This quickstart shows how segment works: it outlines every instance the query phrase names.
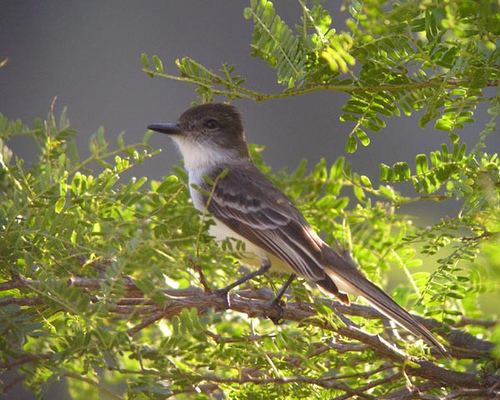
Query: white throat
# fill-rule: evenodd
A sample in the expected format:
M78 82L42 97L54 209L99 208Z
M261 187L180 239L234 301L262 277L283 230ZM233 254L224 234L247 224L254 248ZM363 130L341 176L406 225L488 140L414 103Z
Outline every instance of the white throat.
M209 175L212 169L217 166L223 164L236 160L237 158L236 152L218 147L212 146L206 143L199 143L180 137L172 136L184 159L184 164L189 176L190 193L194 206L199 210L205 212L205 206L202 194L191 185L201 186L203 184L204 176Z
M180 137L172 136L183 157L186 170L190 173L196 173L200 174L208 172L213 167L236 159L237 156L234 151L223 149L219 147L211 146L207 143L199 143Z

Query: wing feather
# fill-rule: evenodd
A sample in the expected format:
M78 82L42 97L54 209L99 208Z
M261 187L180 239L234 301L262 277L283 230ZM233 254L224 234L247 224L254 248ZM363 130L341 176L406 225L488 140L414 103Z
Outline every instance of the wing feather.
M310 235L311 229L301 214L284 194L277 189L253 166L246 165L239 168L231 168L230 172L220 180L216 179L217 171L214 172L213 180L216 184L215 188L206 191L213 194L206 202L208 211L235 232L287 263L299 275L314 281L323 280L326 276L321 263L321 254L320 247Z

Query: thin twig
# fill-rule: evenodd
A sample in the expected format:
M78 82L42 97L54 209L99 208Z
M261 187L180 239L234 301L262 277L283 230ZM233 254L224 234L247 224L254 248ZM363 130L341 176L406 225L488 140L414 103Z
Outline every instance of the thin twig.
M459 321L453 326L458 327L463 327L469 325L479 326L487 328L489 328L493 327L498 324L498 320L487 320L473 319L465 317L462 317L460 321Z
M351 387L343 382L337 382L334 377L330 377L314 378L303 376L276 377L262 378L247 376L239 378L231 378L221 377L214 375L209 374L200 376L201 380L219 383L228 383L245 384L250 383L262 385L269 384L279 384L302 383L311 384L326 388L332 388L344 391L348 393L352 396L357 396L357 398L370 399L374 399L374 397L366 394L361 390L351 388Z
M202 268L199 264L195 262L194 258L190 256L189 259L191 266L198 274L200 282L206 293L212 293L212 290L205 276Z
M26 363L37 362L41 360L48 359L52 356L49 354L23 354L23 355L4 363L0 363L0 369L10 370L11 369L18 366Z
M139 324L128 330L127 333L129 336L133 336L141 330L161 319L165 317L164 312L157 312L152 315L146 318Z
M421 385L411 386L413 387L406 387L402 389L398 389L388 394L383 397L384 400L408 400L417 399L421 398L419 393L424 393L437 387L440 385L433 382L426 382Z
M363 86L358 84L330 84L308 85L291 90L287 90L279 93L264 93L241 87L233 87L232 90L218 89L214 87L218 83L222 83L225 81L218 76L220 82L201 81L193 78L164 73L153 70L143 67L143 71L150 75L184 82L208 88L216 95L228 96L234 98L244 98L260 102L302 95L320 91L338 91L351 93L359 91L368 92L380 92L385 91L392 92L396 91L427 88L443 86L452 88L469 84L469 82L458 79L450 79L444 80L440 78L434 78L424 81L413 81L397 84L389 84L367 85ZM486 86L498 86L498 80L491 80L486 82Z

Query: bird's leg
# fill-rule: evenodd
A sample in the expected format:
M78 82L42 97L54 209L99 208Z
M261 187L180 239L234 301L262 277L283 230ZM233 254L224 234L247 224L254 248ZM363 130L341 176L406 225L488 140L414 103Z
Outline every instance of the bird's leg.
M296 277L296 275L295 274L291 274L288 279L285 283L280 289L276 296L272 301L272 303L280 305L279 304L281 303L281 299L285 293L288 288Z
M276 317L270 318L276 325L279 324L281 319L282 319L284 310L283 309L281 303L282 305L281 299L290 285L296 277L296 275L295 274L291 274L288 279L278 292L275 298L271 301L271 305L277 309L278 311L278 316Z
M267 272L271 268L271 264L268 258L262 259L261 267L257 270L247 274L231 284L221 289L218 289L214 291L216 295L220 296L224 296L225 298L226 307L229 308L230 306L229 296L228 295L231 290L240 285L254 278Z

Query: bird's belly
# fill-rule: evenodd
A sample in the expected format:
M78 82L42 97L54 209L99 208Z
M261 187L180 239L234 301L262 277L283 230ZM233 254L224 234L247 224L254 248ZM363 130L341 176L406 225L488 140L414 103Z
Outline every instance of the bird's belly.
M229 237L240 241L245 244L245 249L237 253L243 263L256 267L260 267L263 260L267 258L271 263L271 271L279 273L292 273L293 271L289 265L278 258L257 246L222 223L216 220L214 225L209 228L209 234L214 237L218 241L223 241Z

